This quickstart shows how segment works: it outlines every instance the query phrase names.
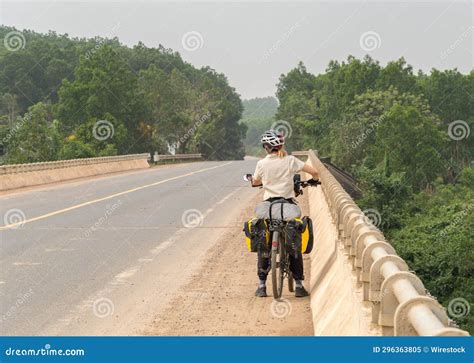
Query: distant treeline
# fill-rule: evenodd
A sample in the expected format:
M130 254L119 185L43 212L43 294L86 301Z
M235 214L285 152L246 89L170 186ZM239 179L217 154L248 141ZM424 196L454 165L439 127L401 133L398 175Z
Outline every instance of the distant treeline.
M274 117L278 108L278 101L273 97L266 97L262 98L256 98L242 101L244 109L241 122L247 126L247 132L244 142L246 153L249 155L261 156L265 153L260 143L260 136L273 125L276 126Z
M474 173L472 166L474 151L474 71L462 75L457 69L442 71L434 69L429 74L415 73L403 58L383 66L368 56L361 60L351 57L342 62L330 61L325 73L317 75L310 74L302 63L280 78L277 94L279 106L276 118L285 121L291 128L287 142L292 149L317 149L322 156L330 156L335 164L358 177L365 194L358 203L382 230L409 265L420 276L431 293L447 307L449 315L464 327L474 334L474 322L472 304L474 300Z
M3 163L18 163L144 152L200 152L208 159L241 159L244 155L243 139L245 135L245 126L239 124L242 112L241 98L229 84L225 76L208 67L197 69L182 60L178 53L164 47L150 48L141 43L131 48L120 44L117 38L78 39L54 33L42 34L0 26L0 36L4 41L0 50L0 153Z

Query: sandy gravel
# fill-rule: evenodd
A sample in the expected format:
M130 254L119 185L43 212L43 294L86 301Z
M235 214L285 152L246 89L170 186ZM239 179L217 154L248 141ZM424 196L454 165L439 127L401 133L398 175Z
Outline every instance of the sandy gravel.
M220 236L219 240L208 252L202 266L186 285L179 289L167 308L153 318L153 323L141 333L147 335L313 335L313 329L309 298L297 298L285 288L282 302L275 302L271 296L264 298L258 298L253 295L257 285L256 264L256 254L248 252L245 246L243 232L238 228L231 228ZM240 215L240 225L253 214L253 206L261 199L260 194ZM307 198L303 196L298 199L304 214L307 214ZM309 286L309 258L305 255L305 278ZM271 294L270 276L267 285L267 292Z

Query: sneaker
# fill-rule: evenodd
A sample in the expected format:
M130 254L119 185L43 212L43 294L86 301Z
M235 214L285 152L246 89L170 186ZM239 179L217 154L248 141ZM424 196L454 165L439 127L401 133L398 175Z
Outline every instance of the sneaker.
M295 297L305 297L309 296L309 294L303 286L299 287L296 287L295 290Z
M258 287L255 293L255 296L260 297L267 297L266 288L265 286L261 287Z

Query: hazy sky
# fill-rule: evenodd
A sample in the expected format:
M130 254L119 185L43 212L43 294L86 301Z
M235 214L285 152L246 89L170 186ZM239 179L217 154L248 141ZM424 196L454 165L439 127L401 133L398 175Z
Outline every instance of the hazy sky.
M377 1L304 1L255 2L239 1L176 1L172 2L156 1L1 1L0 23L22 29L26 28L41 32L54 31L80 37L117 36L121 42L131 46L142 40L147 46L163 45L180 52L184 59L198 67L206 65L226 74L230 82L244 98L274 95L279 76L287 72L301 59L312 73L322 73L331 59L343 60L350 54L359 57L369 54L383 63L403 56L414 68L429 71L432 67L443 69L456 67L465 73L473 69L474 59L473 19L474 9L472 1L381 2Z

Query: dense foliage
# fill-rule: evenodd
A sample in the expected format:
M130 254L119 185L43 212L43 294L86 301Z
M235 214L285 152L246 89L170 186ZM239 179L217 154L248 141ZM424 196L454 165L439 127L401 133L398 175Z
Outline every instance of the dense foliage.
M22 31L24 48L10 49L0 46L0 156L3 163L16 163L144 152L201 152L208 159L242 159L244 154L245 125L239 123L243 109L240 98L224 76L207 67L198 69L183 61L178 53L163 47L149 48L140 43L132 48L123 45L115 38L74 39L54 33L40 34L30 31ZM1 26L0 33L2 39L16 29Z
M275 121L274 117L277 111L278 103L274 97L266 97L262 98L256 98L242 101L244 109L241 122L247 126L247 133L244 142L246 154L251 155L257 155L262 156L264 153L260 143L260 138L263 132L269 129Z
M464 299L466 313L474 300L474 235L473 214L474 206L474 172L472 168L474 149L472 133L474 126L474 70L467 75L455 70L432 70L429 74L415 73L403 58L383 66L368 56L361 60L351 57L342 62L331 61L324 74L314 75L308 72L302 63L279 79L277 95L280 103L276 117L288 121L292 129L292 136L287 140L291 147L299 149L315 149L325 156L330 156L335 164L357 176L365 193L358 202L362 209L375 210L380 216L377 220L380 227L412 269L421 277L429 291L447 307L458 298ZM474 333L474 314L461 314L451 311L450 315L463 327Z

